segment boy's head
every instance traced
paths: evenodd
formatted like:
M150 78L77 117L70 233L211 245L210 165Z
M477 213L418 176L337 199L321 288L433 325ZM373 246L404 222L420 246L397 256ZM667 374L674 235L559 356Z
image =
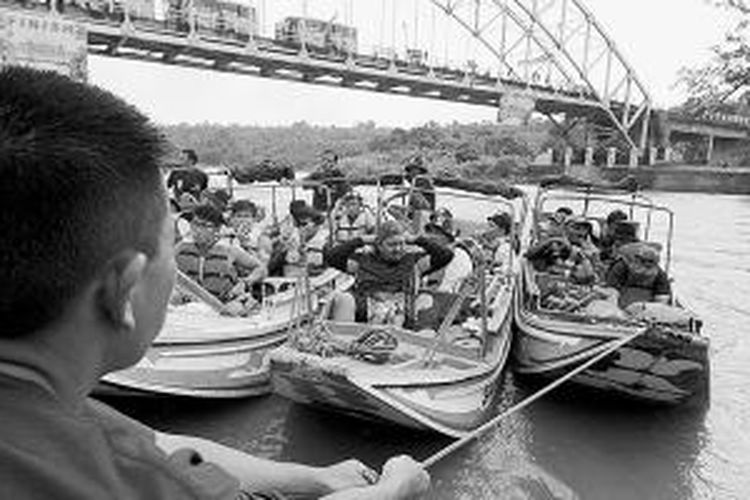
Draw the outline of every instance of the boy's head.
M380 257L387 261L396 262L403 258L406 252L406 232L404 227L398 222L394 220L390 220L382 223L379 228L376 236L375 247Z
M352 217L357 217L363 211L364 207L363 201L361 195L353 191L346 194L342 199L342 203L344 212L347 216Z
M512 222L510 215L504 212L500 212L488 217L487 216L487 221L491 224L493 228L499 230L502 234L506 235L510 234L511 230Z
M214 206L210 204L201 204L194 209L192 218L190 222L195 243L208 246L215 244L220 238L220 231L225 222L222 213Z
M561 207L557 208L555 212L553 217L555 221L559 224L564 224L568 218L570 218L573 214L572 208L565 206Z
M181 151L183 158L183 162L185 166L195 166L198 162L198 157L196 152L192 149L184 149Z
M321 154L321 164L324 169L331 169L335 167L338 161L338 154L331 149L325 149Z
M160 328L173 282L172 235L159 165L165 148L161 134L142 114L112 94L53 73L8 66L0 71L0 200L0 222L5 231L0 241L0 337L22 338L51 328L85 306L100 325L136 330L138 342L123 340L119 348L120 361L145 348Z

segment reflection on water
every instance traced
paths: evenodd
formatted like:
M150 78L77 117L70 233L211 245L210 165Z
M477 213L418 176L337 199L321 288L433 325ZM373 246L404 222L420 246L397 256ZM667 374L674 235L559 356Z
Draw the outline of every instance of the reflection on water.
M703 411L680 409L637 408L560 390L507 419L496 430L436 465L432 471L434 486L430 498L444 499L499 498L528 499L700 499L741 499L750 491L750 332L747 326L750 318L750 197L695 194L654 193L655 201L669 205L676 215L673 275L679 290L702 317L712 343L712 384L711 407ZM121 400L114 402L121 409L162 430L202 435L269 458L326 464L355 455L376 467L392 454L409 453L422 460L451 441L437 436L353 419L305 408L272 396L239 401ZM506 407L534 389L516 383L508 376L499 406Z

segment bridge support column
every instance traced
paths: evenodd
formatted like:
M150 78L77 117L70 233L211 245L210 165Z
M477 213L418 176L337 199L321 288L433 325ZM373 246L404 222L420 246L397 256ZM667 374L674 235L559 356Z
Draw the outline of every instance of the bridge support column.
M614 167L614 166L616 162L616 157L617 151L615 147L608 147L606 151L607 152L606 159L606 166L609 168Z
M589 166L593 165L594 153L594 148L589 146L585 148L584 157L584 164L585 166Z
M647 166L648 165L650 166L655 164L657 160L658 148L653 146L648 148Z
M629 152L629 167L633 168L638 166L638 164L639 152L637 148L631 148Z
M672 147L668 146L667 145L664 149L664 161L668 163L672 161L672 155L673 151Z
M711 161L714 155L715 142L715 138L713 134L709 134L708 137L708 142L706 152L706 164L710 164Z
M568 172L572 163L573 148L569 147L570 146L564 148L563 155L563 160L564 172Z

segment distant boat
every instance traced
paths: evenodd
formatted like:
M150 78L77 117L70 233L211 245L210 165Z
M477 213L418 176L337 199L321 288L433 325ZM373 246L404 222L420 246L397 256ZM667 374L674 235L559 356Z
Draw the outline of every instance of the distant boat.
M286 339L291 325L307 316L307 298L294 288L300 285L296 279L280 278L269 278L266 283L273 283L279 291L267 297L258 311L247 317L222 316L204 303L194 302L177 306L170 306L163 329L141 361L133 367L105 376L96 392L105 395L153 396L170 395L203 398L236 398L265 394L271 391L266 355L269 350L282 344ZM326 299L334 290L345 288L351 284L352 278L333 269L326 269L322 274L310 278L311 303Z
M600 315L590 306L593 287L574 284L565 277L537 271L525 257L522 261L515 305L515 318L518 329L514 352L516 373L536 378L555 379L604 351L617 341L633 334L634 339L571 379L574 385L618 398L669 405L688 404L706 404L709 392L709 339L702 333L702 322L674 291L669 306L642 303L641 310L644 314L627 314L614 306L614 315ZM531 244L546 237L544 224L554 207L562 205L580 207L582 215L593 224L599 224L603 219L594 207L610 210L618 208L628 212L633 220L639 217L645 240L656 239L658 231L656 219L660 214L665 221L661 230L661 252L665 257L665 270L670 270L673 216L669 209L655 205L652 201L631 189L636 186L621 184L619 189L562 179L544 184L538 192L532 213ZM561 291L572 296L561 301L550 296Z
M323 321L295 333L288 343L272 351L269 355L274 391L297 402L369 419L379 420L456 437L464 435L485 422L494 406L498 383L510 354L512 339L512 306L517 260L512 258L509 267L498 269L485 269L483 261L475 258L474 274L457 293L420 290L414 303L427 296L431 307L417 315L416 326L411 329L389 326ZM303 344L317 343L316 336L322 340L321 351L309 350ZM460 309L469 316L462 323L452 321ZM433 318L432 329L426 328L420 318ZM518 207L503 199L512 215ZM521 220L523 211L516 212L515 220ZM469 205L476 211L478 205ZM478 199L491 199L474 195ZM433 320L440 322L439 329Z

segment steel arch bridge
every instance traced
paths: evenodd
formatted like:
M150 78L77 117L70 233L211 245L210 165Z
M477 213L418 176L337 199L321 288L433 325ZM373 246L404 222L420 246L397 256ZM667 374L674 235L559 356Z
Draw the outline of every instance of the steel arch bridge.
M242 30L228 30L225 19L213 29L198 18L198 0L163 0L184 6L182 22L143 11L144 0L46 0L51 13L84 23L88 31L88 53L275 78L497 107L502 118L527 117L532 110L546 115L565 130L585 122L598 147L613 146L643 153L653 140L652 102L648 92L611 38L580 0L357 0L357 9L366 11L365 20L357 17L353 0L330 0L344 3L344 18L364 37L370 25L379 26L381 45L390 36L390 47L362 50L363 43L337 50L318 50L305 27L297 44L283 43L257 29L258 19L268 15L266 0L256 0L255 29L248 29L246 37L235 36ZM0 0L0 8L27 9L38 0L25 0L24 6L9 0ZM453 57L453 65L435 55L444 44L444 55ZM308 17L307 0L301 0L304 18ZM394 47L401 42L406 47L402 54ZM407 3L413 7L413 16L403 8ZM397 35L399 23L404 29L404 36ZM407 30L409 23L413 28L410 42ZM424 29L417 32L420 20Z

